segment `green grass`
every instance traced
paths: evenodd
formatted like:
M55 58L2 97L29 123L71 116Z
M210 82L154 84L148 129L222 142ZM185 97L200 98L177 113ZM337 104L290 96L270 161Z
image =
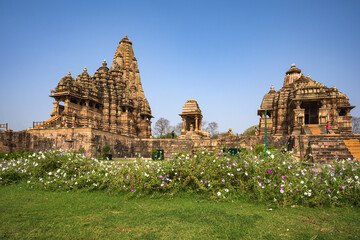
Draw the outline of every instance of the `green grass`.
M21 183L16 185L0 186L0 239L165 239L360 239L360 209L355 207L329 208L308 208L304 207L277 209L270 210L266 205L256 203L243 199L224 202L204 199L197 195L188 193L169 200L164 197L160 199L151 199L147 197L127 199L125 195L110 195L106 191L90 192L53 192L41 190L30 190Z

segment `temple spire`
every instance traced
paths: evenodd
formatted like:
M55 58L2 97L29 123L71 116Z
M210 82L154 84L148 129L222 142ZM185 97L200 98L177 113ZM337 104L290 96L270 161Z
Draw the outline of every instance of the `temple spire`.
M284 79L284 82L283 87L287 87L293 84L296 80L300 78L301 74L301 70L294 65L296 64L292 64L289 70L287 72L286 70L286 75Z

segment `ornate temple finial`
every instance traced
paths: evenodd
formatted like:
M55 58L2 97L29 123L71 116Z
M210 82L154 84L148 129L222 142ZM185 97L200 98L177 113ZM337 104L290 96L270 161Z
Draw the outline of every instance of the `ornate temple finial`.
M307 78L310 79L310 75L308 74L307 73Z
M291 65L291 68L295 68L296 67L294 63Z
M102 64L103 66L107 66L107 63L105 59L104 60Z
M127 35L125 33L125 38L127 38Z
M68 72L68 76L71 76L71 74L72 73Z
M86 65L83 70L84 72L88 72L87 71Z
M272 85L271 84L270 90L274 90L274 86Z

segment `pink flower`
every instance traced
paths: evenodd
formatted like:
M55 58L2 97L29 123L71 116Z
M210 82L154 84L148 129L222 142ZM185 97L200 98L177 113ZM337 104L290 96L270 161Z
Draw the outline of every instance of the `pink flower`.
M328 188L328 192L331 192L330 188Z
M222 182L225 182L225 179L222 179Z
M127 175L126 179L129 179L129 175Z
M133 192L134 192L134 189L131 188L130 190Z
M283 194L284 192L283 187L280 187L280 193Z
M282 179L285 179L285 177L286 176L282 175Z
M345 190L345 186L341 186L342 189Z
M320 185L322 184L318 183L319 186L322 186Z
M262 183L259 183L258 186L261 187L262 185Z
M270 170L268 170L268 173L272 173L272 171Z

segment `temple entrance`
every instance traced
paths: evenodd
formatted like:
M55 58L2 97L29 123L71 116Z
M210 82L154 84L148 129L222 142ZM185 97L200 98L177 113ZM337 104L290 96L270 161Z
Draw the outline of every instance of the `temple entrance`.
M305 110L305 124L319 124L319 118L318 120L319 110L319 106L318 102L305 102L301 104L301 108Z

